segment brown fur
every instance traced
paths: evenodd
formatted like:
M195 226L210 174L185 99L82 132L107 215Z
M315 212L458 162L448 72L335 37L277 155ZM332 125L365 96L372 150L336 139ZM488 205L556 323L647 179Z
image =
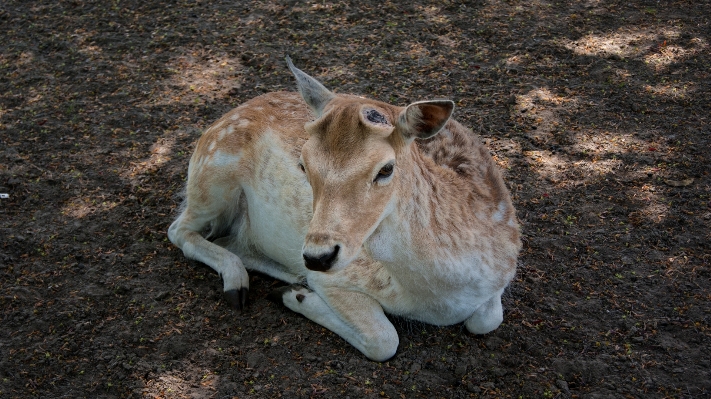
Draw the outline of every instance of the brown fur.
M450 118L454 103L443 100L419 102L404 108L351 95L336 95L290 64L299 84L301 95L282 92L265 94L238 107L213 124L199 140L189 166L186 208L169 229L169 238L189 256L209 264L223 276L229 299L239 290L240 305L249 283L245 266L293 283L305 278L312 290L302 288L280 291L285 305L338 333L373 360L385 360L394 353L398 343L397 333L382 311L437 324L464 322L470 331L483 334L497 327L503 318L500 296L513 277L521 244L519 228L507 188L489 152L472 132ZM199 235L207 226L214 231L226 226L230 235L212 243Z

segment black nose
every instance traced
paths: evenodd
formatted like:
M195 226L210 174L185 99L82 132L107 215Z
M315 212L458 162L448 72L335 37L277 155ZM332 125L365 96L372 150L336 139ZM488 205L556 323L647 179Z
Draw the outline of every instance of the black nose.
M325 253L314 256L304 253L303 256L305 263L306 268L315 271L326 271L330 269L333 263L336 260L341 246L337 245L329 252Z

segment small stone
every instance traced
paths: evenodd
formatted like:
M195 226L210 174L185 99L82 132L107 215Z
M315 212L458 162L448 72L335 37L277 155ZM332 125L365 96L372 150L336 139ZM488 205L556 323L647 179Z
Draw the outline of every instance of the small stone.
M15 186L21 183L23 181L18 178L14 177L11 177L7 182L8 185L12 187L13 186Z
M114 291L117 295L124 295L130 292L131 290L130 288L124 285L120 285L116 287Z
M392 398L396 398L399 397L398 392L398 391L394 385L390 384L385 384L382 386L382 390L388 397Z
M477 394L481 392L481 388L480 388L472 383L473 382L468 382L466 386L467 391L468 391L471 393L477 393Z
M569 392L569 387L567 382L559 379L560 380L556 380L556 385L563 391L567 393Z
M462 364L460 363L455 367L455 371L454 373L456 377L460 379L466 374L466 370L467 368L466 364Z
M170 295L169 291L165 291L161 292L153 298L157 301L161 301L165 299Z
M491 370L491 374L499 378L505 376L507 373L508 375L508 370L501 368L494 368Z
M257 367L262 361L264 359L264 355L258 352L253 352L248 355L247 356L246 361L247 359L247 367L253 369Z
M486 347L490 350L492 350L496 349L502 345L504 341L500 338L493 336L489 338L485 341L485 343Z
M409 370L411 374L412 373L416 372L422 369L420 364L415 362L411 365Z

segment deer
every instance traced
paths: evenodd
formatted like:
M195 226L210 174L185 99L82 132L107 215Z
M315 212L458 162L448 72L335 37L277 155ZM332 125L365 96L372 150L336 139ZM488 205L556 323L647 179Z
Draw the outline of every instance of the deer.
M287 55L286 62L296 81L298 92L271 92L252 99L225 114L201 134L189 163L186 190L181 212L168 229L168 237L187 257L208 265L222 277L224 297L228 305L241 310L246 304L249 283L248 268L287 283L268 297L337 334L372 361L386 361L396 354L399 343L398 333L386 314L440 326L462 323L472 334L487 334L503 323L502 294L514 277L521 245L520 228L508 189L494 159L475 133L451 118L455 102L448 100L417 101L404 107L349 94L336 94L298 68Z

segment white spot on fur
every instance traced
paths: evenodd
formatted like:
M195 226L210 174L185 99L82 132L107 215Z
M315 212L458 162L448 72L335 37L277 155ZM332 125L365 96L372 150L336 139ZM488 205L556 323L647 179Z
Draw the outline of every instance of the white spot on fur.
M240 114L236 112L236 113L233 114L230 118L230 119L234 121L234 120L238 120L240 118Z
M230 135L234 132L234 128L232 125L228 125L227 128L226 128L221 131L220 132L218 136L218 141L223 140L226 135Z
M235 164L239 161L240 157L236 155L226 153L219 150L215 152L211 161L212 165L219 167L228 165Z
M237 127L241 128L245 128L246 127L250 124L249 120L245 119L241 119L237 125Z
M216 142L214 141L212 142L211 142L208 148L209 151L213 151L214 150L216 146Z
M506 203L502 200L498 205L497 211L492 215L492 220L497 223L502 221L504 217L506 210Z

